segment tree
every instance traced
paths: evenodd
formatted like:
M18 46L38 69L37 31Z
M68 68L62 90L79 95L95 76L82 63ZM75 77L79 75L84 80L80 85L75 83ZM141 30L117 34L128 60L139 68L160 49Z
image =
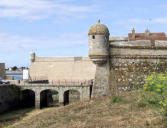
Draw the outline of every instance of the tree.
M11 68L13 69L11 70L16 71L18 69L17 66L15 66Z

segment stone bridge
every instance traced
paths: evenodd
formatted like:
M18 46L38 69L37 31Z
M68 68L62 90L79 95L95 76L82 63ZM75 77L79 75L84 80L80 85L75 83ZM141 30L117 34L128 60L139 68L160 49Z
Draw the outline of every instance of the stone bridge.
M89 100L91 95L91 84L89 85L63 85L65 86L61 85L47 84L30 84L26 83L28 84L20 84L16 85L19 86L23 92L25 90L30 90L34 92L35 96L35 108L40 108L40 101L41 97L40 96L41 92L45 91L46 90L53 90L57 91L59 96L58 95L59 99L59 103L62 104L64 103L64 96L65 92L71 90L78 91L80 95L80 97L79 95L80 101Z

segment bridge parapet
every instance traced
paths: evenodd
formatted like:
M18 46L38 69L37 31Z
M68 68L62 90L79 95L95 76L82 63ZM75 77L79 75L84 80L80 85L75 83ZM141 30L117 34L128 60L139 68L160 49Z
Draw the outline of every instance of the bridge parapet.
M41 83L43 82L36 83L36 81L32 82L27 82L21 81L20 83L16 83L17 86L63 86L63 87L65 86L70 87L68 86L73 86L76 87L74 86L80 87L85 86L89 86L93 85L93 80L85 80L81 81L77 80L79 81L75 80L76 81L72 80L68 81L70 80L56 80L54 81L49 81L49 83Z
M69 85L67 86L72 85L89 85L93 84L93 80L53 80L48 82L51 84L62 85Z
M23 84L16 84L16 86L25 87L89 87L93 85L91 84L77 85L69 85L71 84L64 85L60 84L62 85L50 84L33 84L25 83Z
M15 85L18 86L22 89L20 90L28 90L26 89L34 91L35 95L35 102L36 108L39 108L40 106L40 95L42 91L47 90L56 90L58 92L59 96L59 101L60 103L64 102L64 93L69 90L77 90L80 94L80 99L81 101L85 100L89 100L90 98L90 90L93 83L92 82L90 83L81 83L77 85L78 84L72 84L66 83L64 86L62 83L58 84L52 83L54 84L46 84L46 83L44 84L40 83L36 84L30 83L22 83Z

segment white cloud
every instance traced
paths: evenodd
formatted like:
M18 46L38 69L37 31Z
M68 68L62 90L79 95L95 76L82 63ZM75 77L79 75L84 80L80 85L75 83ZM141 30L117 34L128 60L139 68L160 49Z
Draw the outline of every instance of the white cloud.
M65 34L58 36L54 38L46 37L29 37L17 35L12 35L4 33L0 33L0 49L1 47L0 53L14 53L18 51L35 51L40 49L46 49L47 50L51 48L56 48L54 49L61 48L63 51L63 48L68 47L76 47L84 45L88 45L87 36L86 32L80 32L82 33L77 33Z
M76 18L78 18L86 16L85 12L90 12L95 10L95 6L89 5L91 6L79 6L74 4L70 4L71 1L74 1L72 0L0 0L0 16L1 18L6 17L11 17L16 18L33 20L36 19L41 19L48 18L52 16L54 16L58 19L63 19L63 17L67 17L68 16Z
M152 24L167 24L167 18L154 18L152 19L129 19L125 21L120 21L116 23L120 24L147 24L145 25Z
M167 24L167 18L157 18L155 19L154 19L150 22L153 23L158 23Z

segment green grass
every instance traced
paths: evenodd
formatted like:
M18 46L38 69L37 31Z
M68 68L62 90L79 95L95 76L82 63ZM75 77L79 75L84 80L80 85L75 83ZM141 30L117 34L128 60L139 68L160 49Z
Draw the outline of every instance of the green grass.
M111 103L118 103L124 100L123 99L123 98L119 96L115 96L111 97Z

